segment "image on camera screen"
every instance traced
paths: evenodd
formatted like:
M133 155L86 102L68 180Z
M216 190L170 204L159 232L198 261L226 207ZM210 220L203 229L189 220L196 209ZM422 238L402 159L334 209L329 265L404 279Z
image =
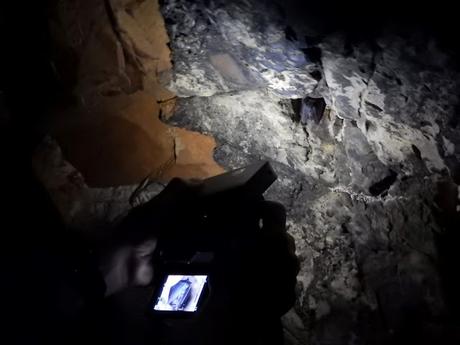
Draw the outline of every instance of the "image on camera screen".
M197 310L200 297L207 281L207 275L168 275L164 283L160 294L154 306L154 310L159 311L170 311L193 312Z

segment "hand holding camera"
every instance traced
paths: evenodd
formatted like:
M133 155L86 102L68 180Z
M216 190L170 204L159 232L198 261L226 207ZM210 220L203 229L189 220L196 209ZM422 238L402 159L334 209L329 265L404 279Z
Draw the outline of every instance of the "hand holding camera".
M188 344L193 337L199 343L205 344L204 333L210 344L216 342L209 340L227 333L236 336L235 330L242 332L274 324L279 328L279 317L293 305L295 298L294 290L299 266L295 253L294 241L285 230L286 216L284 207L277 203L266 201L261 194L276 180L276 176L268 163L260 163L197 183L190 183L177 179L172 180L165 190L148 203L132 211L120 228L120 232L124 237L125 249L118 254L118 261L106 275L108 290L114 292L127 284L143 285L150 281L153 273L154 279L154 291L148 311L158 319L173 320L174 328L184 330L173 335L188 334L183 342Z

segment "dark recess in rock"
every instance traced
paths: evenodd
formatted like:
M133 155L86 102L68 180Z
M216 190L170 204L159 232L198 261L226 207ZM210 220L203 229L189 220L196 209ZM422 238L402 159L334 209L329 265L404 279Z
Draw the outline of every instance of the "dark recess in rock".
M366 101L365 104L374 109L378 111L378 112L382 112L383 110L382 108L373 103Z
M456 160L450 161L448 160L449 165L449 169L453 180L457 185L460 185L460 162L459 162ZM460 205L460 201L459 199L459 203Z
M288 25L285 29L286 39L291 41L294 42L298 40L297 35L293 29L289 26Z
M365 126L366 132L368 132L370 130L374 130L375 128L375 127L371 121L367 120L366 119Z
M316 45L320 43L322 39L321 37L305 36L305 41L308 46L312 46Z
M391 170L390 169L389 174L389 175L380 181L377 182L369 187L369 193L374 196L378 196L383 194L383 193L388 191L390 187L394 184L397 178L397 173Z
M293 120L297 122L300 122L301 118L300 119L300 114L302 103L302 99L291 99L291 103L293 111Z
M418 159L422 160L421 153L417 146L413 145L412 144L412 149L415 155Z
M307 48L301 49L302 51L305 55L307 59L307 60L311 61L315 63L319 63L321 60L321 49L318 47L311 47Z
M320 71L319 70L315 70L315 71L310 72L310 74L315 80L320 81L322 79L322 75Z
M349 40L345 43L344 48L344 55L345 57L349 57L353 56L354 52L354 48L350 41Z
M455 108L454 112L449 121L449 125L454 128L457 128L459 122L460 112L460 104L457 104L455 107Z
M165 21L166 24L169 25L174 25L176 22L171 18L166 18Z
M313 120L317 125L321 120L325 110L326 104L324 98L316 98L306 97L301 101L300 112L300 123L305 124Z

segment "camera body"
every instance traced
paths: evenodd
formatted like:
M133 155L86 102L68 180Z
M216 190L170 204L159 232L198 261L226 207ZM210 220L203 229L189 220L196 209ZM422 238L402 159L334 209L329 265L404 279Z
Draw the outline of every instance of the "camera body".
M231 277L235 277L235 262L242 259L245 255L240 255L257 241L258 220L250 206L263 199L263 192L278 178L268 162L260 162L203 181L194 197L181 207L181 217L168 220L168 226L159 237L154 263L155 276L153 296L149 305L149 312L157 317L176 318L197 316L204 308L214 288L220 290L231 289L237 282L231 281Z

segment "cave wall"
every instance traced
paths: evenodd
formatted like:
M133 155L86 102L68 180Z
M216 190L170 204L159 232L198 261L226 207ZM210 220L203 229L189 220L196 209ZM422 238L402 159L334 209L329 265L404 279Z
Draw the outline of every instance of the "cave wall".
M75 75L67 77L78 105L57 113L50 135L36 155L36 171L52 195L69 225L92 230L101 224L113 224L132 207L149 199L163 188L161 184L152 184L139 195L134 192L144 177L161 168L170 156L175 156L175 163L184 167L165 176L204 177L262 159L270 159L280 178L268 192L267 198L282 202L288 210L288 232L295 238L301 269L298 277L296 306L283 318L288 344L382 344L408 340L421 342L450 335L449 302L445 295L443 253L438 244L458 224L459 142L458 116L459 72L452 59L432 36L390 27L362 37L353 32L326 29L335 25L318 19L315 12L299 19L294 1L277 4L267 1L163 1L160 14L156 1L91 1L79 8L73 1L60 1L56 16L57 40L67 53L62 61L76 61ZM166 153L161 150L151 157L142 156L156 151L159 133L173 129L189 139L179 146L172 136L165 136ZM305 108L312 99L324 99L325 109L317 114ZM191 149L196 155L177 156L177 147L186 151L202 139L205 149ZM99 145L103 147L87 162L86 154ZM127 122L136 128L122 136ZM320 27L309 27L308 17ZM117 127L108 117L124 123ZM122 158L111 156L112 152L123 153ZM206 167L190 173L192 166ZM160 108L167 107L160 122ZM99 157L110 160L101 165Z
M161 119L171 115L175 107L176 95L161 84L161 75L171 70L169 40L159 8L158 1L68 1L62 0L55 3L50 9L49 23L55 53L49 57L57 78L66 95L66 99L52 108L45 129L47 137L37 149L34 159L34 167L37 175L49 191L65 222L75 228L97 232L100 227L109 228L133 207L149 199L153 195L144 188L145 196L136 188L141 184L152 188L154 195L162 185L173 177L192 178L204 178L218 174L225 170L213 160L213 151L216 145L215 140L210 136L165 124Z
M421 341L448 335L448 328L442 321L448 313L444 300L442 278L439 274L440 259L436 239L448 229L440 223L435 198L440 195L439 184L447 183L451 191L450 204L458 205L457 184L459 150L458 119L459 76L453 59L441 50L434 38L417 31L400 33L396 28L388 28L362 40L346 32L317 32L306 23L290 21L285 15L288 11L264 1L208 2L166 1L162 10L171 40L174 68L169 87L179 93L178 108L170 120L174 125L214 135L218 143L215 157L225 168L234 168L258 159L270 159L279 175L279 181L266 196L282 202L287 206L289 231L295 238L302 267L298 279L298 300L294 309L285 316L285 330L290 342L296 344L378 344L398 341L407 337ZM305 97L325 99L326 108L319 118L303 117L293 105ZM458 218L454 211L449 216Z

